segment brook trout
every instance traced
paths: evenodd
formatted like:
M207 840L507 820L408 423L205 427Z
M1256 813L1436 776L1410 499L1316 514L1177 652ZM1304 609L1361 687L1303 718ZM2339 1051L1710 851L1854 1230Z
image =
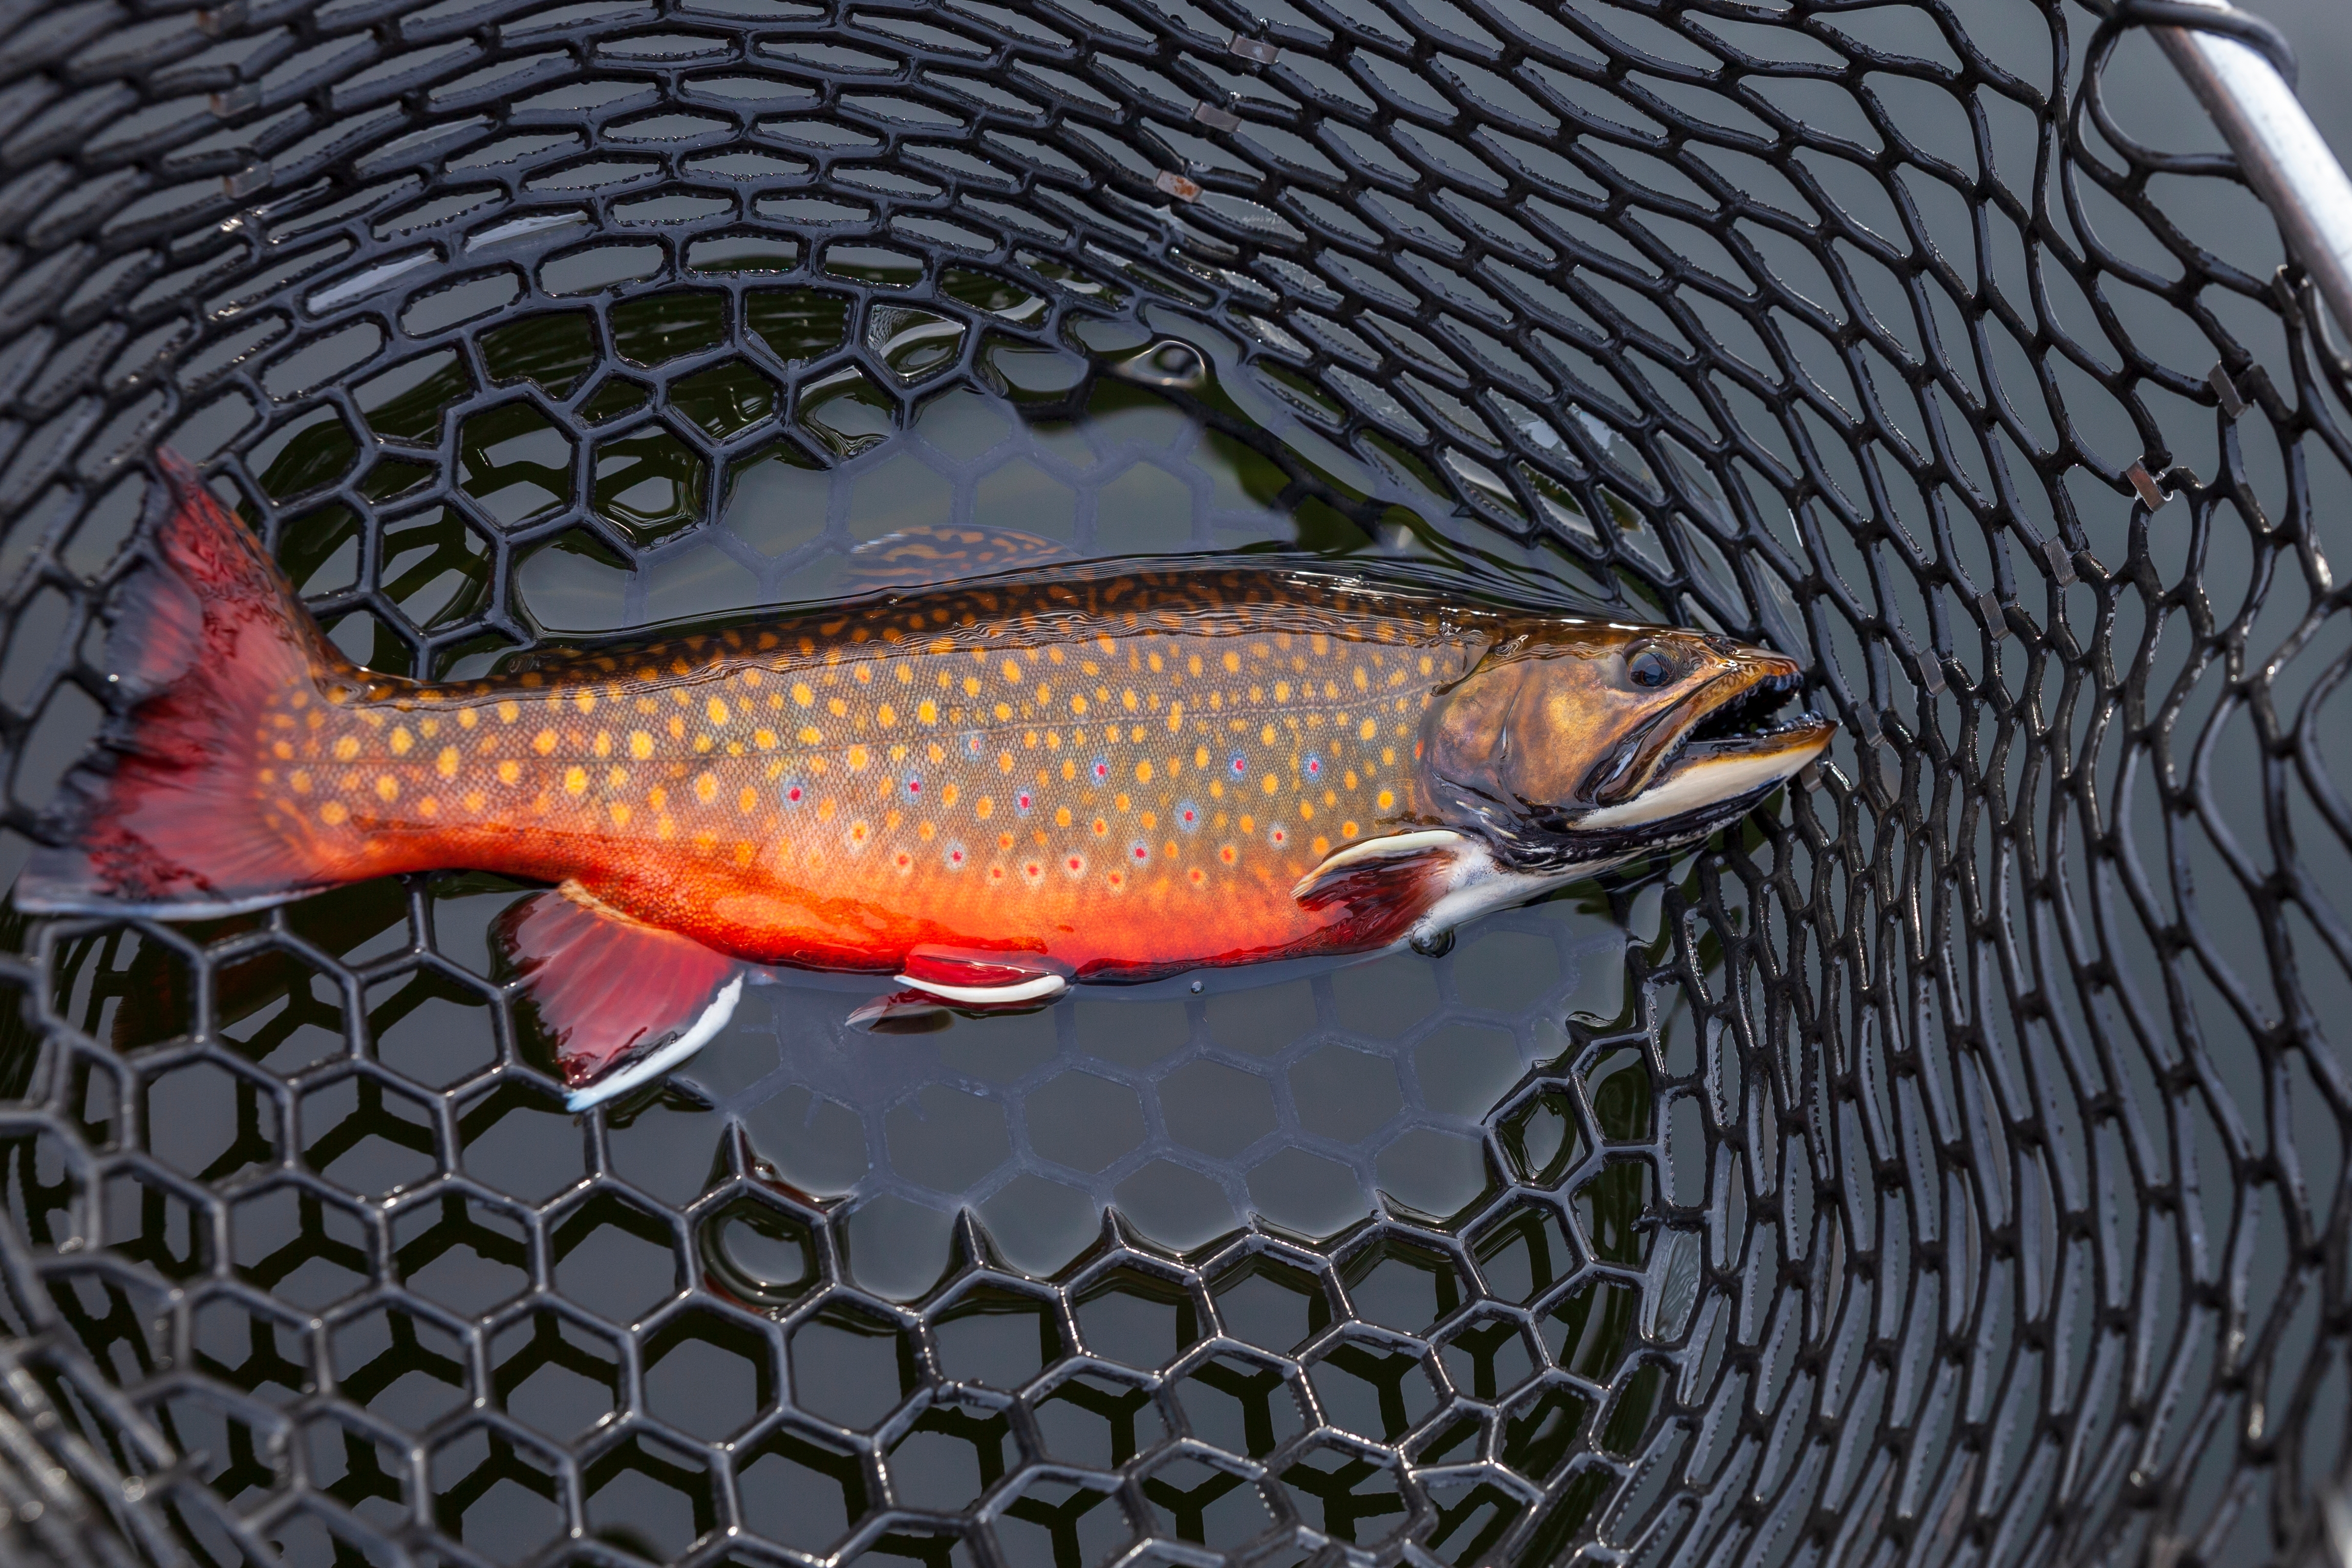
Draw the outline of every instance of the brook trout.
M751 965L877 972L908 988L876 1009L1034 1007L1076 982L1143 980L1194 967L1439 943L1460 922L1731 822L1824 747L1832 727L1813 716L1775 719L1800 683L1789 658L1696 632L1444 602L1428 591L1320 569L1174 563L1006 574L780 616L758 626L559 655L488 680L425 684L356 668L330 644L254 538L175 460L148 559L119 591L107 658L128 699L102 755L70 773L61 841L37 852L15 889L23 910L217 918L363 878L463 867L554 883L502 915L496 933L578 1108L636 1085L680 1062L726 1023Z

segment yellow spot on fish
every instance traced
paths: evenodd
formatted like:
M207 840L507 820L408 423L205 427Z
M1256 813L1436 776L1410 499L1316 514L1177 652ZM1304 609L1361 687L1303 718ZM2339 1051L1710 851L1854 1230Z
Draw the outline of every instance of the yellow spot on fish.
M631 756L637 760L648 759L653 754L655 743L653 738L646 731L637 730L632 732L629 737L629 748Z
M750 813L755 809L759 799L758 792L752 788L747 786L740 789L738 800L739 810L746 814Z
M992 799L984 795L975 802L974 812L977 819L985 821L992 814ZM955 787L950 785L950 790Z
M518 763L511 759L503 760L498 765L497 775L501 785L512 786L518 781L520 775L520 768Z
M389 738L390 748L395 756L405 755L411 748L413 742L411 732L404 727L396 727Z
M1362 722L1359 731L1360 738L1368 741L1376 738L1378 727L1376 720L1367 718Z
M615 828L625 828L631 818L631 808L626 802L614 800L608 803L608 812Z
M928 698L919 703L917 711L917 717L919 722L926 725L932 725L938 723L938 710L934 702Z
M612 746L612 741L609 732L599 730L593 738L592 747L593 755L601 758L610 756Z
M1075 714L1082 716L1087 711L1087 703L1086 697L1082 695L1074 695L1072 700L1072 709Z
M520 716L520 705L511 699L499 702L496 709L498 716L501 722L510 724L516 722Z
M477 711L469 707L460 709L457 716L460 727L470 730L478 724L478 715Z
M1240 669L1240 657L1238 652L1229 651L1224 653L1223 661L1224 669L1229 673L1238 673Z
M754 732L754 744L761 749L772 749L778 743L778 737L772 729L761 728Z
M1149 783L1154 776L1153 765L1148 758L1137 762L1135 772L1136 780L1140 783Z
M714 800L718 789L718 781L712 773L706 771L698 775L694 782L695 794L700 802L707 804Z
M375 785L375 792L379 799L388 803L395 800L399 793L399 782L393 775L385 774L378 777Z
M1003 665L1003 676L1008 683L1017 685L1022 679L1022 672L1017 663L1011 659L1007 659Z
M1383 789L1376 796L1376 804L1380 810L1386 810L1391 809L1394 803L1394 794L1391 790Z
M941 791L940 800L942 807L951 808L956 804L960 797L960 789L957 784L951 781L944 786Z
M445 779L454 778L459 769L460 756L456 747L444 747L438 755L436 763L436 771Z
M880 705L877 712L877 723L883 727L890 727L895 724L897 716L894 707L888 702Z
M811 687L804 682L798 682L793 686L791 695L795 704L803 708L813 706L814 695Z
M1260 737L1261 744L1270 746L1276 744L1277 732L1273 725L1268 724L1263 727Z
M1205 747L1197 747L1193 759L1195 767L1204 768L1209 766L1210 758L1210 754Z
M564 778L564 789L567 793L575 797L585 793L588 782L585 768L578 765L573 765L567 769Z
M1072 820L1072 814L1067 807L1063 807L1056 810L1055 821L1057 826L1066 827L1070 826Z
M558 743L558 735L551 729L543 728L535 735L532 741L533 748L541 755L544 756L552 752Z
M853 745L848 749L845 761L852 770L862 770L866 767L870 758L867 748L862 745Z
M597 702L597 696L593 688L583 688L574 695L573 702L577 711L583 715L593 713Z
M730 713L726 704L718 697L714 696L708 701L705 711L709 722L715 725L723 726L729 722Z
M819 744L822 738L821 734L814 727L803 727L799 732L797 737L801 745L813 746Z
M340 825L348 818L347 809L340 802L331 800L323 804L320 810L320 819L330 827Z
M291 787L297 793L308 793L311 788L311 777L308 770L296 770L290 777Z
M1276 792L1278 788L1278 782L1276 777L1270 772L1264 776L1262 787L1263 792L1270 795Z
M331 753L338 761L350 761L355 758L359 749L359 743L356 737L349 735L337 738Z

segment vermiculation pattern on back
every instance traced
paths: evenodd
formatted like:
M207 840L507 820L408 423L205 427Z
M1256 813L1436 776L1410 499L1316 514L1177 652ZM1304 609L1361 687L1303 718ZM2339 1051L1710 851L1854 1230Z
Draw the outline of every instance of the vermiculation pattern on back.
M352 876L467 862L588 886L633 913L765 960L871 967L877 936L949 942L962 931L1051 945L1073 963L1261 952L1298 936L1294 885L1333 850L1412 819L1418 721L1437 688L1464 674L1502 628L1500 618L1256 570L1003 584L898 597L777 623L554 660L495 680L439 686L383 682L286 693L262 714L257 786L271 826Z

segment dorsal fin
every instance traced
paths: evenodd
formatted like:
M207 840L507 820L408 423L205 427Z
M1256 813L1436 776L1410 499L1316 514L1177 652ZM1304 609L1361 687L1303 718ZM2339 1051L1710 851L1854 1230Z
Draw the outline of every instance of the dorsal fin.
M887 534L855 548L835 583L835 592L845 594L924 587L967 578L1074 559L1075 552L1066 545L1024 531L971 525L919 525Z

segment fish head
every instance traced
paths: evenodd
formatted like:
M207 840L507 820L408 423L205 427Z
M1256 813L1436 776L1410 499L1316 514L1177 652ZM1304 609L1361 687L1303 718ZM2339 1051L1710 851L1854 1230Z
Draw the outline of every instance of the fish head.
M1598 865L1701 836L1739 817L1825 748L1836 727L1811 713L1783 713L1802 685L1800 665L1781 654L1689 630L1558 621L1524 628L1494 643L1471 672L1438 695L1423 720L1421 763L1424 798L1445 825L1477 833L1504 862L1529 870Z

